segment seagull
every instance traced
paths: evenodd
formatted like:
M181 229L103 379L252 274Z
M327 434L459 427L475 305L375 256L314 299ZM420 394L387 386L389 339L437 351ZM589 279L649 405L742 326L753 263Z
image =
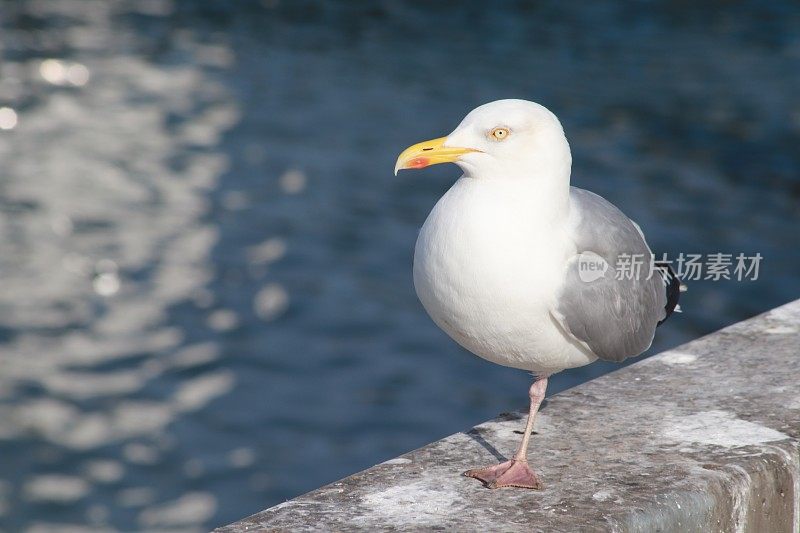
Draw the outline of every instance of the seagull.
M546 107L530 101L508 99L488 103L471 111L450 135L412 145L399 155L394 172L451 162L460 167L464 173L438 201L420 230L414 251L413 278L417 296L434 322L462 347L490 362L532 372L534 379L529 391L529 414L521 442L512 459L496 465L468 470L464 475L482 481L488 488L511 487L541 489L541 481L528 464L527 449L538 409L544 399L549 376L566 369L584 366L599 359L620 362L650 348L657 327L676 309L682 284L667 263L656 263L639 226L601 196L570 185L571 151L560 122Z

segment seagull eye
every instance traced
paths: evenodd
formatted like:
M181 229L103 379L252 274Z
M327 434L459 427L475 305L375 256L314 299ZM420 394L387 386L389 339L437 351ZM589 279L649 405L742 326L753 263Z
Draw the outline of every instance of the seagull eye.
M495 140L500 141L505 140L509 136L510 132L508 128L500 127L496 127L490 131L490 137Z

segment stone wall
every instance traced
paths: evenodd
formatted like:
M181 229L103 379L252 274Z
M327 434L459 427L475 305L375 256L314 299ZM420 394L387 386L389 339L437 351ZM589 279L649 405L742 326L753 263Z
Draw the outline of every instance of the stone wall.
M351 530L566 531L707 531L800 532L800 300L548 398L538 416L529 452L531 464L546 484L541 491L483 488L478 481L460 476L462 471L512 456L524 425L524 412L505 414L468 431L451 436L217 530L228 533L259 530Z

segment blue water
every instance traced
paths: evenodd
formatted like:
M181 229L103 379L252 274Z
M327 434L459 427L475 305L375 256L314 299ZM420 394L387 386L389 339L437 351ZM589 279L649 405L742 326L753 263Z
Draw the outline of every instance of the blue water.
M437 199L458 176L454 166L392 176L395 157L408 144L446 134L476 105L502 97L539 100L560 116L574 151L573 184L599 192L639 222L656 252L763 254L758 281L689 281L682 312L659 329L651 354L800 297L798 237L800 182L800 12L792 2L743 2L712 7L688 3L526 3L340 2L60 2L5 2L0 13L0 109L0 156L0 529L16 530L76 525L119 530L173 528L202 531L246 515L524 404L529 375L482 361L461 350L430 322L413 293L410 265L416 233ZM606 363L555 375L552 393L616 368Z

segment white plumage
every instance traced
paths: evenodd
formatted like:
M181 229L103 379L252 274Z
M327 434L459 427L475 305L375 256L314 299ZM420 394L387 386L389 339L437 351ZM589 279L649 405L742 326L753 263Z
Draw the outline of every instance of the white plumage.
M414 284L420 300L435 323L467 350L494 363L532 371L537 377L530 391L530 415L523 440L512 461L466 473L492 486L539 487L539 480L527 465L526 450L536 411L544 396L548 376L564 369L586 365L600 358L619 362L650 347L656 327L677 305L678 280L665 285L661 272L653 271L650 251L639 228L609 202L590 192L570 187L571 151L558 118L541 105L521 100L500 100L474 109L449 136L413 145L400 155L396 169L421 167L451 161L462 167L464 174L438 202L423 225L416 244L414 259ZM640 255L643 263L640 274L627 280L614 269L621 255ZM610 268L587 282L581 270L585 256L605 262Z
M547 198L535 192L535 183L527 180L494 181L462 177L436 205L423 226L416 244L414 260L414 283L419 299L436 324L472 353L498 364L543 373L550 373L590 363L597 359L567 336L549 314L556 306L558 290L563 280L566 260L577 251L569 236L566 215L554 213L546 204Z

